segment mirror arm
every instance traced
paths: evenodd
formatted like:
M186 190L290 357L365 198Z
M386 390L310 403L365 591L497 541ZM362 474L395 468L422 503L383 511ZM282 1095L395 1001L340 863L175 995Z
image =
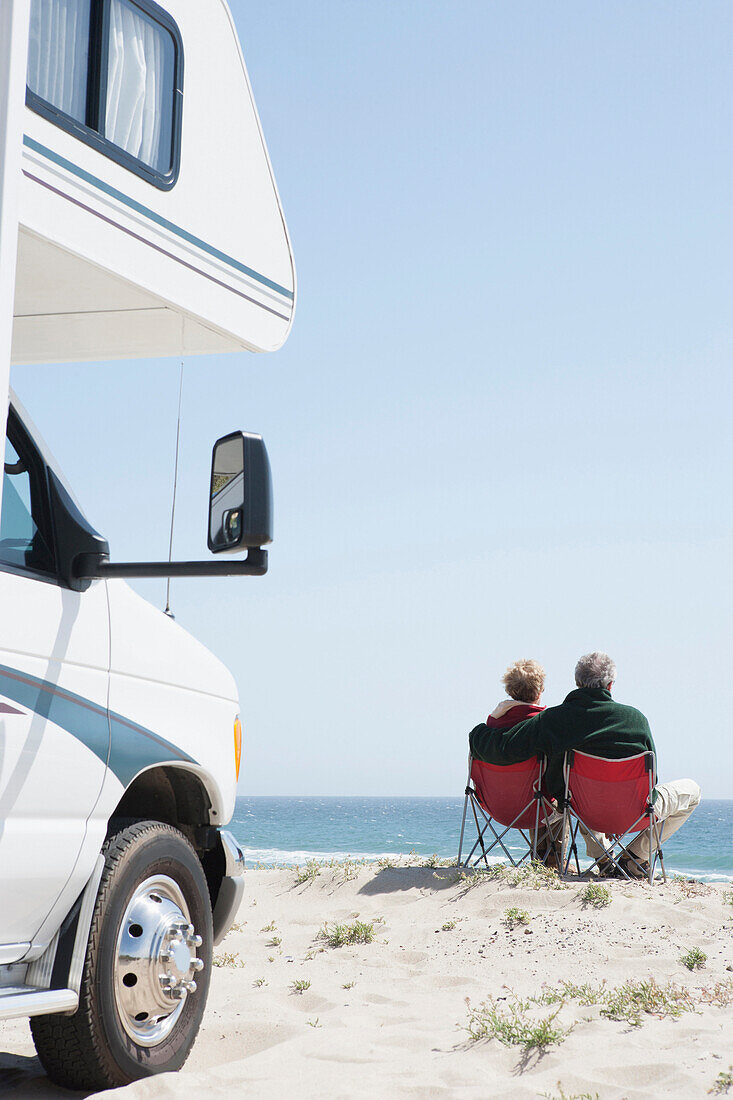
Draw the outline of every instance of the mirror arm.
M263 576L268 571L268 551L261 548L250 548L244 560L229 560L176 562L137 562L111 563L106 556L95 554L80 554L74 564L74 574L78 579L97 578L151 578L174 577L247 576Z

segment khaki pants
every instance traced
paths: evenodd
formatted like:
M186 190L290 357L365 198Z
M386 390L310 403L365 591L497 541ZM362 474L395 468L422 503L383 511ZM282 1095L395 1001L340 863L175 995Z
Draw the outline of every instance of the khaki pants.
M655 788L656 794L654 805L655 813L658 819L657 829L661 844L676 832L686 821L700 802L701 792L699 785L692 779L683 779L678 781L659 785ZM627 850L637 859L648 861L650 857L648 830L639 833L634 841L627 846ZM603 850L581 824L580 829L585 841L588 856L594 860L603 856ZM608 846L608 840L604 835L598 833L600 840Z
M541 862L545 862L552 867L556 866L556 862L552 852L546 860L545 858L547 851L553 844L557 859L562 864L565 856L560 852L562 836L563 815L555 810L551 810L547 817L546 822L543 821L537 834L537 859ZM530 840L534 841L535 829L529 829Z

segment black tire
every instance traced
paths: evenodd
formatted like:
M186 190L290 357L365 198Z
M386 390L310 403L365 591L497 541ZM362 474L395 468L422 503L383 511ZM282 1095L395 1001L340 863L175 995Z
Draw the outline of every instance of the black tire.
M91 925L77 1011L72 1016L57 1014L31 1018L31 1029L38 1056L50 1080L69 1089L103 1089L123 1086L142 1077L179 1069L184 1063L196 1038L205 1007L212 965L212 912L207 884L200 861L187 839L175 828L152 820L129 825L110 837L104 849L105 864ZM188 995L170 1034L155 1046L139 1046L124 1029L117 1006L114 984L117 937L125 911L139 884L156 873L173 879L185 898L192 923L203 941L197 952L205 967L196 977L197 992Z

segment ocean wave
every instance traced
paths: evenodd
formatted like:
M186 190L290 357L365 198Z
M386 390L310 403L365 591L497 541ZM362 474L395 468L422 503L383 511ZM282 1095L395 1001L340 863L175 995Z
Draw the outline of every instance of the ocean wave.
M336 850L287 850L272 848L249 848L240 845L248 866L255 864L263 864L276 867L290 867L304 864L309 861L324 863L352 860L359 862L374 862L384 859L399 860L403 862L409 860L422 861L430 858L435 853L401 852L393 851L371 852ZM503 857L489 857L490 864L506 862ZM439 856L438 858L454 858L454 856Z
M374 862L382 858L398 859L402 857L398 852L349 852L341 850L285 850L273 848L263 848L259 849L242 847L247 864L264 864L274 866L294 866L301 865L309 861L316 861L320 863L327 863L333 861L343 862L348 859L359 861Z
M324 850L290 850L274 848L258 848L242 847L247 867L251 869L261 866L277 868L301 866L310 861L326 864L348 860L371 863L386 859L404 862L411 859L416 862L430 858L431 853L384 851L350 851L338 849ZM711 883L733 883L733 874L697 869L689 866L671 865L665 860L668 879L675 875L680 875ZM492 865L506 862L505 858L499 856L493 857L489 856L489 861ZM581 869L585 869L590 865L590 861L580 859ZM438 858L453 858L447 855Z

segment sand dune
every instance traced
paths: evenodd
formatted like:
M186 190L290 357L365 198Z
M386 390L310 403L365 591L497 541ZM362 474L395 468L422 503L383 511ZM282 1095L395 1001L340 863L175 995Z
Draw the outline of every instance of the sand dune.
M340 866L298 885L294 871L251 871L237 926L218 949L208 1010L194 1051L181 1073L148 1079L109 1094L124 1100L201 1096L298 1097L529 1097L587 1094L609 1100L624 1097L703 1097L733 1061L733 906L724 887L682 882L649 885L608 882L611 904L597 909L582 902L583 882L556 891L506 879L482 880L472 889L454 868ZM13 1021L0 1030L0 1092L12 1097L70 1095L51 1088L35 1060L26 1022ZM641 1025L607 1018L610 992L630 979L650 979L691 993L690 1010L664 1019L641 1011ZM504 1045L496 1038L471 1041L467 1000L476 1008L489 997L503 1018L515 1008L514 1021L536 1024L557 1014L548 1026L568 1033L563 1041L539 1049ZM373 942L331 947L317 937L325 922L347 925L373 925ZM565 1003L527 1004L529 998L553 1000L562 982L592 985L596 1003L566 990ZM708 956L703 968L689 971L679 959L693 947ZM508 909L527 910L530 922L509 927L505 914ZM311 984L297 993L295 982Z

